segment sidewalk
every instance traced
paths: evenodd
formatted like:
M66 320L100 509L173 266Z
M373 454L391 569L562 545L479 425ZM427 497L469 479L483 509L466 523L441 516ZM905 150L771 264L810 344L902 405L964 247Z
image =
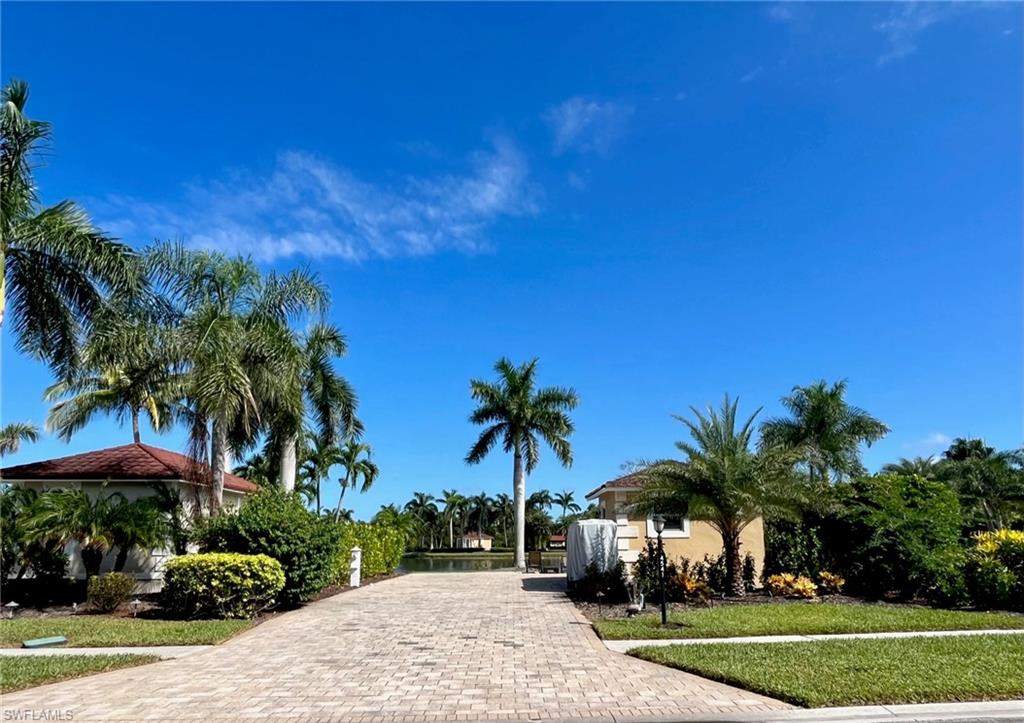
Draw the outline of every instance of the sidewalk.
M989 635L1024 635L1024 629L995 629L991 630L914 631L834 634L756 636L717 638L693 638L630 640L603 640L606 647L616 652L625 653L635 648L661 646L719 644L744 644L748 643L765 644L833 640L872 639L891 639L921 637L947 637Z

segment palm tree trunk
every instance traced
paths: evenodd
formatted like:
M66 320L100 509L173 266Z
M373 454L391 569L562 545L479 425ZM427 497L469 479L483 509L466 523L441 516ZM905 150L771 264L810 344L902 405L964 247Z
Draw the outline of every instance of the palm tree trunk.
M141 442L139 418L139 410L136 408L132 408L132 422L133 440L135 444L140 444Z
M113 571L118 572L122 572L126 564L129 553L131 549L131 545L120 545L115 561Z
M281 488L287 492L292 492L295 488L297 461L297 439L295 435L289 435L283 440L280 451L281 457L279 479Z
M338 501L335 512L335 522L340 521L342 506L342 501L348 486L348 474L342 481L341 479L341 488Z
M522 571L526 568L525 545L525 475L521 451L516 444L514 455L514 494L516 538L514 566Z
M218 421L214 421L212 427L211 454L211 483L212 487L211 492L210 509L211 513L218 511L223 506L224 478L226 469L227 441L227 432L225 426Z
M745 589L743 581L740 553L740 542L738 533L723 535L724 552L726 557L727 583L730 595L739 597L745 595Z
M316 509L317 515L319 518L321 511L321 480L317 477L316 484Z
M454 512L449 515L449 545L450 549L454 549Z

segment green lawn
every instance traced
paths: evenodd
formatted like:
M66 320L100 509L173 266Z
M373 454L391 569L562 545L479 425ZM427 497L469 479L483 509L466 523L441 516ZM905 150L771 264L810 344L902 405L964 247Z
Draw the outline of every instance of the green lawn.
M20 647L23 640L62 635L68 639L68 647L140 646L149 645L194 645L218 643L251 626L251 621L227 620L170 621L83 615L71 617L0 620L0 647Z
M807 707L1015 699L1024 697L1024 638L1017 635L824 641L777 644L708 644L641 648L630 654Z
M129 655L67 655L61 656L0 657L0 692L7 693L12 691L90 674L108 671L158 661L157 656Z
M1024 628L1024 616L1006 613L971 612L896 605L863 605L824 603L793 604L780 603L757 605L735 605L670 613L669 622L684 624L682 628L661 628L659 614L644 615L629 619L599 620L593 624L600 636L607 639L707 638L763 635L808 634L941 630Z

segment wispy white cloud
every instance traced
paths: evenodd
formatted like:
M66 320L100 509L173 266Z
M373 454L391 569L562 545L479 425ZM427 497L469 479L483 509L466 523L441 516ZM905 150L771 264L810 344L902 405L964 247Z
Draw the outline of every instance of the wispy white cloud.
M918 48L919 36L930 27L962 14L983 8L998 7L1003 3L969 2L914 2L897 3L886 19L876 24L874 29L886 37L888 48L877 59L877 65L882 66L913 54Z
M798 4L792 2L777 2L769 5L766 12L769 18L781 22L790 22L794 20L796 16L795 10Z
M607 153L615 142L626 132L629 119L634 111L633 106L627 103L614 101L600 101L579 96L574 96L546 110L542 117L550 126L554 135L554 153L559 155L567 151Z
M740 78L740 83L746 83L750 82L758 77L762 74L763 70L763 66L757 66Z
M281 153L268 174L237 173L187 186L181 199L168 203L153 203L125 197L109 197L100 204L97 215L107 229L128 240L181 239L191 245L250 255L265 262L296 255L311 258L337 257L354 261L368 258L425 255L448 249L474 253L488 248L487 230L500 218L536 213L537 192L530 180L527 160L511 140L497 137L491 148L471 155L466 173L406 178L393 186L364 182L347 169L314 154L295 151Z
M934 452L948 447L952 443L953 438L945 433L937 432L933 432L923 438L906 442L902 446L906 449L921 452Z

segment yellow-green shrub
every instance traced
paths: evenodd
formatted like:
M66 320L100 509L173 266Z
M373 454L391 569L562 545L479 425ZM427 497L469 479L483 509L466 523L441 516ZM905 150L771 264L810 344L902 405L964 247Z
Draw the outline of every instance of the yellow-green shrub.
M101 612L112 612L129 600L136 585L135 579L130 575L120 572L110 572L102 575L96 575L90 578L87 587L87 600L94 609Z
M823 594L840 594L845 584L845 579L839 575L826 571L822 571L819 575L819 587Z
M404 535L395 529L379 523L340 523L341 531L341 541L335 564L334 584L348 584L350 557L352 547L359 546L362 552L361 565L361 577L366 578L393 573L397 568L404 554L406 541Z
M769 577L766 581L766 585L770 593L775 596L804 598L808 599L816 597L817 589L813 581L805 576L797 576L790 573L781 573Z
M266 555L248 555L236 553L203 553L178 557L167 563L164 575L164 606L172 612L190 617L251 618L268 605L284 589L285 577L282 567L278 561Z
M1024 531L1020 531L1007 529L998 529L1000 530L980 532L974 535L975 543L975 548L980 552L987 554L993 554L998 552L1003 546L1024 545Z

